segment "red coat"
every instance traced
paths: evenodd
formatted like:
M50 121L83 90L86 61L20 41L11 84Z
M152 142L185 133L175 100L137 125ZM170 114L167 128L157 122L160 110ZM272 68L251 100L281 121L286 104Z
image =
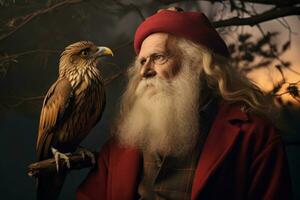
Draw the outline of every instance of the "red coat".
M257 200L264 199L270 200L277 199L282 199L286 200L291 199L291 184L286 156L284 146L280 136L276 132L273 126L261 118L254 116L249 116L237 106L231 106L225 103L222 103L209 133L201 154L195 174L192 190L191 200L202 199L206 200L217 199L253 199ZM78 188L77 195L77 200L133 200L136 198L140 172L142 161L140 153L134 149L125 149L111 141L102 147L98 160L98 167L90 172L87 178Z

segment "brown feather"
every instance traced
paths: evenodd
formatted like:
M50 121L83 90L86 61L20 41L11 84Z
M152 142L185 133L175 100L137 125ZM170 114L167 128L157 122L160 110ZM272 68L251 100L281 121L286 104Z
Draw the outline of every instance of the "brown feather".
M38 159L44 159L40 157L42 152L41 151L43 148L44 143L47 137L53 130L57 128L58 117L64 115L65 110L68 103L69 102L72 95L72 89L70 84L67 79L59 79L52 85L47 94L44 100L43 106L42 108L39 128L37 140L37 145ZM40 139L43 138L43 140Z
M98 48L93 43L84 41L73 44L67 47L61 56L59 68L59 78L50 88L44 100L40 118L40 122L37 140L37 154L39 160L46 159L52 156L51 147L55 147L61 152L67 152L74 151L80 143L87 135L100 119L104 110L105 102L105 93L103 80L98 69L96 68L97 60L94 56L86 57L82 56L80 52L84 49L89 48L91 53L97 53ZM38 179L38 199L48 198L50 192L56 198L57 197L65 177L65 174L53 174L42 177Z

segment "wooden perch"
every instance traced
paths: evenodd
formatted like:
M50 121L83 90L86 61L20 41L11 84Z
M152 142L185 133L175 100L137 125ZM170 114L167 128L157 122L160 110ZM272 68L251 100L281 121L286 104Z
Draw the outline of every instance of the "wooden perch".
M70 163L71 167L69 169L64 159L61 158L59 161L59 170L62 171L66 171L77 170L85 168L92 167L93 165L91 160L90 157L86 156L83 158L81 154L77 153L75 153L68 156L70 161ZM49 173L52 172L57 171L56 168L56 163L54 157L50 159L44 160L39 162L33 163L28 166L28 173L27 171L28 176L33 177L37 177L41 174ZM94 154L95 158L97 158L98 152L91 152Z

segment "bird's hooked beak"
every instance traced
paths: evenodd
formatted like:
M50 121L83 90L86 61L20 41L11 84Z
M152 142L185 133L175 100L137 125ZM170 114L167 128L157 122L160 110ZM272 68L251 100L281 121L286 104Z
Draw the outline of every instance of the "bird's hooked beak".
M107 47L105 47L99 46L98 49L97 54L99 57L104 56L113 56L113 53L111 49Z

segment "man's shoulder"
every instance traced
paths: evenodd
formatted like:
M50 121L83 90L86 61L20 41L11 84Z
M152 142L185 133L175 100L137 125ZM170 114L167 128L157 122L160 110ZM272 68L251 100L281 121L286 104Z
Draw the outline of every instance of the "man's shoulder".
M221 118L226 120L226 121L234 126L239 126L243 135L246 136L258 139L259 138L263 140L267 141L275 139L279 139L280 137L277 130L271 120L264 116L260 115L250 112L245 111L241 105L237 104L231 104L227 102L224 101L220 103L219 110L219 118L221 115Z
M266 117L249 112L244 111L241 105L229 104L226 102L222 102L219 107L219 118L217 123L222 123L222 118L228 120L227 123L230 123L230 126L238 126L239 130L239 144L244 148L249 148L253 154L259 154L267 149L276 147L283 146L283 141L281 135L277 132L279 132L272 122Z

